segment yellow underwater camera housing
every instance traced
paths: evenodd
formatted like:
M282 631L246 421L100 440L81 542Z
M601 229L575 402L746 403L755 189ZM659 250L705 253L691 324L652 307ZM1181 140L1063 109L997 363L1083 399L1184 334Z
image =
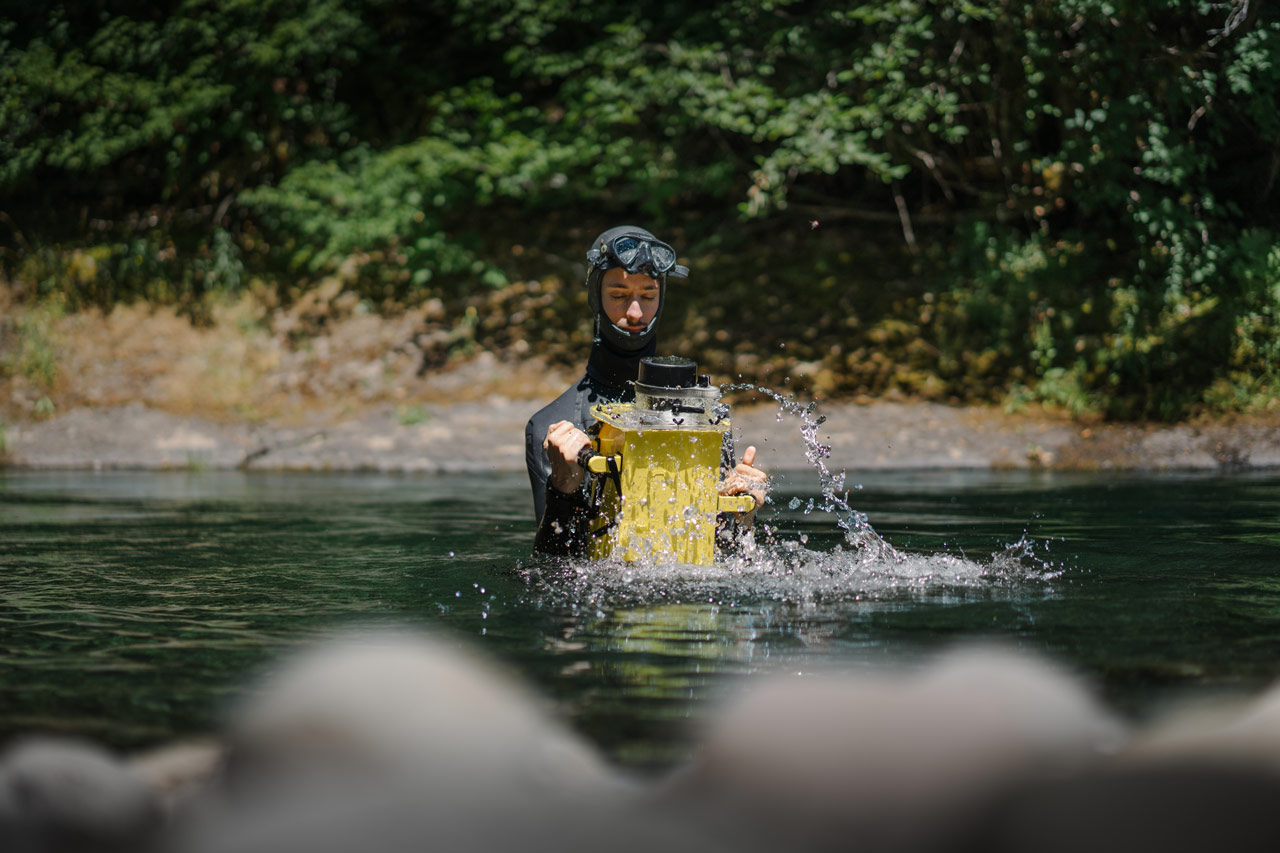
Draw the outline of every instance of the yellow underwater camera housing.
M580 460L591 474L591 503L600 513L591 522L588 552L591 559L656 560L708 566L715 560L718 515L754 509L754 499L749 495L719 496L722 465L732 458L729 409L706 375L698 376L696 362L676 356L642 359L633 403L604 403L592 407L594 447L585 450Z

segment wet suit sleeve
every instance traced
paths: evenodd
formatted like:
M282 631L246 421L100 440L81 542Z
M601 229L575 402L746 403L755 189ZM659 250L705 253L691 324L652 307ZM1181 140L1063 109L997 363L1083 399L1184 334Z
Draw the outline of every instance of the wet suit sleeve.
M550 465L541 444L546 432L546 427L538 422L539 418L535 416L526 427L526 462L534 504L534 520L540 520L544 514L550 469ZM541 435L537 434L541 429Z
M527 424L525 432L526 452L526 462L533 498L535 519L540 521L544 513L551 466L543 446L549 427L559 421L566 420L582 426L579 384L568 389L559 397L533 415Z
M588 537L588 526L590 519L590 508L584 491L580 490L566 495L548 484L545 491L545 510L541 518L535 537L534 550L539 553L554 556L579 556L586 554Z
M539 520L533 548L538 553L564 556L585 554L591 513L584 488L573 494L561 493L549 484L551 467L542 443L551 424L565 419L586 430L588 404L596 400L584 378L531 418L526 428L526 460L534 501L535 517Z

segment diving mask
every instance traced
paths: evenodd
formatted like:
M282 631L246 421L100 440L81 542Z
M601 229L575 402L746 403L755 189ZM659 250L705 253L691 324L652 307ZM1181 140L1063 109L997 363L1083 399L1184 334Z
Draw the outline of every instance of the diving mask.
M688 276L689 268L676 264L677 255L672 247L648 235L636 233L624 233L607 242L602 242L587 253L587 260L593 266L603 270L619 266L632 274L643 272L655 278L664 275L682 278Z

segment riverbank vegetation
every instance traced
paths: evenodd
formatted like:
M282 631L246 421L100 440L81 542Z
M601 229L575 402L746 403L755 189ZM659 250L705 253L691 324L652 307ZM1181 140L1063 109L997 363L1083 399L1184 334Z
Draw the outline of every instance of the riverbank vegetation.
M218 300L258 298L264 323L300 298L383 316L432 318L406 335L427 371L484 349L506 358L578 364L586 346L581 257L594 233L621 220L644 223L679 247L694 271L664 315L664 349L692 354L719 376L795 386L822 398L899 393L932 399L1046 404L1118 418L1176 419L1196 413L1271 410L1280 405L1280 13L1257 2L939 0L681 3L647 8L625 3L512 0L169 0L157 3L40 3L0 19L0 265L13 305L0 327L0 370L50 379L45 317L138 302L177 307L196 325L213 321Z

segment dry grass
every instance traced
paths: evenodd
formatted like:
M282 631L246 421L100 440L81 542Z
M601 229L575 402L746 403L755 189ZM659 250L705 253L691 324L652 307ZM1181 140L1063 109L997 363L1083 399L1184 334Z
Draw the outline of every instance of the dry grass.
M81 406L112 406L136 402L174 413L223 420L293 422L320 416L349 417L369 407L394 403L410 409L418 403L484 399L497 394L515 399L545 399L562 391L569 378L534 359L503 360L487 353L469 353L465 347L450 348L447 331L455 326L436 302L389 317L379 316L335 284L318 288L285 308L254 295L209 307L210 323L196 326L169 306L120 305L107 314L94 310L67 315L43 305L17 305L0 284L0 420L28 420ZM34 347L53 369L37 372L24 366L22 356Z

